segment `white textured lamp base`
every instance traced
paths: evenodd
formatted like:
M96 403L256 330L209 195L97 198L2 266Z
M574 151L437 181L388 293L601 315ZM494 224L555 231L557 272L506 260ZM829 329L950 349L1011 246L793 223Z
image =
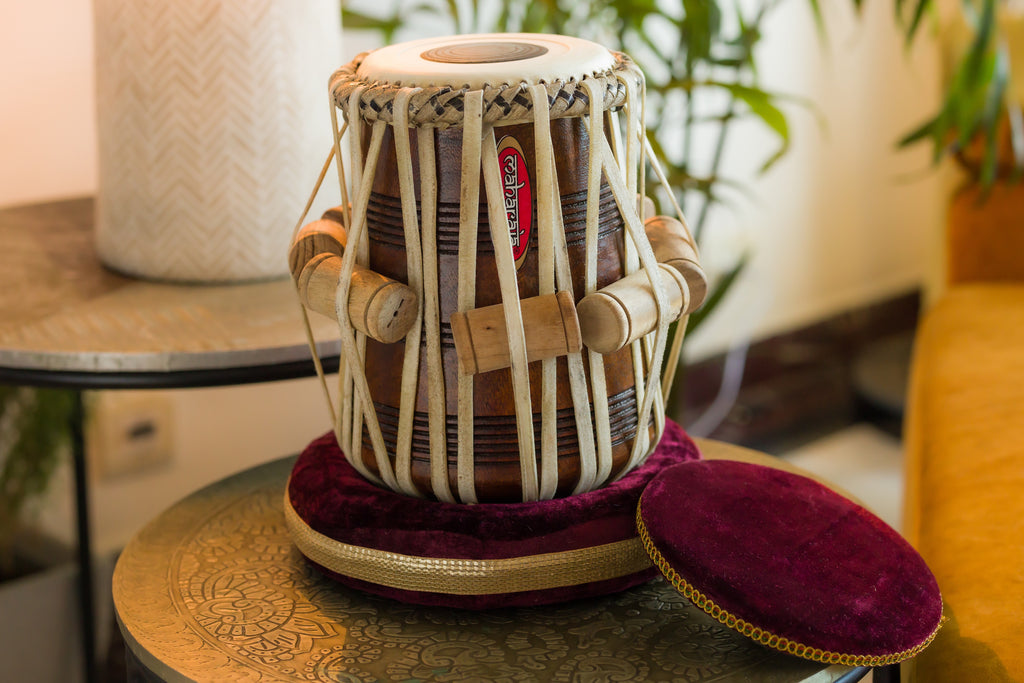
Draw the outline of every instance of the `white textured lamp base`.
M126 274L152 279L213 283L265 279L287 275L287 249L292 230L329 146L326 81L340 60L340 17L337 0L175 0L95 0L100 179L97 209L96 247L103 263Z

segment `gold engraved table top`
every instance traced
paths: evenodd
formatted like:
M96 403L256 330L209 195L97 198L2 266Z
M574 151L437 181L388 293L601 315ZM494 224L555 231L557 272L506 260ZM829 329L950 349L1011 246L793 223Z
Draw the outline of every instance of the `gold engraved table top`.
M0 356L0 367L49 371L106 372L171 372L269 365L308 360L310 356L294 286L289 277L271 281L233 285L187 285L152 282L121 276L101 266L93 246L93 199L85 198L0 209ZM325 317L313 313L309 318L320 345L320 356L338 355L336 324Z
M307 565L292 544L285 526L282 505L284 486L295 459L287 458L242 472L193 494L155 519L126 547L115 569L113 592L116 611L126 643L139 662L167 681L305 681L354 683L368 681L696 681L831 682L852 674L848 667L822 665L766 649L710 619L660 579L616 595L552 606L476 612L418 607L363 594L331 582ZM714 442L701 441L704 456L775 463L771 457Z

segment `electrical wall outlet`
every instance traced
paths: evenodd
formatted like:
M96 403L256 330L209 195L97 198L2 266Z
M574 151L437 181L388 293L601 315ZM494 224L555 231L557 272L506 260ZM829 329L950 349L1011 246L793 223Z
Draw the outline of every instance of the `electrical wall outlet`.
M106 479L135 474L168 465L173 458L173 410L171 398L164 393L153 391L93 392L88 403L88 425L87 442L88 452L97 476Z

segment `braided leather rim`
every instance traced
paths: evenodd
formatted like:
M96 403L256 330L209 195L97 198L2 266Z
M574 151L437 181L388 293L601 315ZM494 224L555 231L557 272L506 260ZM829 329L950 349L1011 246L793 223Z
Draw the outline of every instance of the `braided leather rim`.
M608 72L586 75L581 79L559 80L546 84L551 118L583 117L589 111L589 97L582 84L585 80L604 88L604 110L620 107L627 102L627 90L621 79L633 78L639 88L645 81L641 71L627 55L613 51L614 65ZM395 96L406 87L399 84L361 79L355 74L368 53L364 52L334 73L329 81L329 90L335 104L348 117L350 96L358 90L360 116L368 123L384 121L393 125L393 109ZM426 126L444 128L462 125L464 96L471 89L448 86L421 87L409 100L409 126L414 127ZM514 84L505 83L484 88L483 122L488 123L532 119L532 102L526 91L530 84L523 81Z

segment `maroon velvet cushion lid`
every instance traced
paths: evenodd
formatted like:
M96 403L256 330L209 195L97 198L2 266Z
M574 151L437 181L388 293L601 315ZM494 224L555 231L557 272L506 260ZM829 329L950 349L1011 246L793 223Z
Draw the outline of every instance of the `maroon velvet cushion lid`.
M870 512L809 478L755 464L718 460L685 463L666 469L649 484L641 499L637 522L647 552L673 585L691 601L724 624L768 646L821 662L876 666L900 661L916 654L932 640L942 620L941 598L935 578L916 551L895 531Z
M465 505L418 499L375 486L360 476L344 457L330 433L311 443L295 464L286 492L285 513L293 539L306 557L334 579L359 589L412 603L473 609L551 603L616 592L658 576L640 543L635 526L636 507L647 483L665 468L700 457L696 446L679 426L669 421L661 442L644 464L603 489L555 500L524 503Z

